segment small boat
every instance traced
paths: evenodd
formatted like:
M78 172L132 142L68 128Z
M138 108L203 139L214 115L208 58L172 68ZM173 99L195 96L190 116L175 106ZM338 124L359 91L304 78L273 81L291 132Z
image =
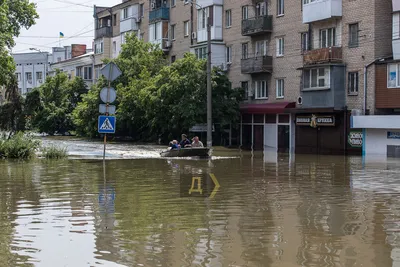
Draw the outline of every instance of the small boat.
M176 149L164 151L160 153L161 157L209 157L209 151L210 149L206 147L202 147L196 148L187 147L187 148Z

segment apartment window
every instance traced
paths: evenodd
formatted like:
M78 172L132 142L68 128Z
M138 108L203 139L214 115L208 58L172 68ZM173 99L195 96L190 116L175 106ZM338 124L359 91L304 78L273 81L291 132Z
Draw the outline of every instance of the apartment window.
M323 68L317 68L304 70L303 89L314 89L329 88L330 86L330 71L329 67Z
M320 48L322 48L331 47L336 45L336 37L335 28L327 28L329 29L324 29L320 30Z
M207 19L210 15L210 8L208 7L206 8L205 9L205 13L201 8L198 12L198 30L206 29L207 25ZM209 19L212 21L212 18Z
M266 15L266 10L264 2L260 2L262 3L258 3L256 6L256 15L257 17Z
M31 83L32 81L32 73L31 72L27 72L26 75L26 80Z
M255 98L258 99L266 99L268 98L267 91L267 85L266 81L255 81Z
M21 73L16 73L16 75L17 81L21 81Z
M305 5L310 3L318 1L319 0L303 0L303 4Z
M199 59L206 59L207 57L207 47L203 47L201 48L196 48L195 50L195 54L198 60Z
M117 26L117 14L114 14L113 17L113 26Z
M140 4L139 9L140 17L144 17L144 4Z
M349 72L348 75L348 94L352 95L356 95L358 94L359 78L358 72Z
M87 66L85 67L78 67L76 71L78 77L80 77L85 80L92 80L92 68L91 66Z
M284 0L277 0L277 15L279 16L284 15Z
M103 40L99 41L96 41L95 44L95 54L99 54L103 53Z
M36 72L36 80L42 80L43 78L43 72Z
M303 32L305 33L301 33L301 46L302 52L310 50L309 49L309 36L308 32Z
M255 54L256 58L258 56L263 56L267 55L267 42L265 41L256 41L255 46Z
M248 43L242 43L242 59L247 59L248 57Z
M128 8L124 8L123 11L123 19L127 19L128 17Z
M176 5L176 0L171 0L171 7L175 7Z
M400 64L389 64L387 65L388 71L388 88L399 88L400 86L400 77L399 73L400 69Z
M359 40L358 35L359 29L359 25L358 23L354 23L349 25L349 47L358 47L359 45Z
M284 79L277 79L276 82L276 98L284 98Z
M226 61L227 63L231 63L232 61L232 48L231 46L227 46L226 49Z
M170 30L170 40L175 40L175 25L171 25Z
M176 60L176 56L174 55L172 56L171 57L171 63L174 63Z
M283 56L284 54L284 38L282 37L277 39L276 40L276 56Z
M184 36L189 36L189 21L185 21L184 24Z
M243 89L244 93L244 98L247 99L249 94L248 89L249 89L248 86L248 81L245 81L241 82L241 88Z
M225 21L226 27L231 27L232 25L232 11L230 10L226 10L225 13Z
M117 49L116 41L113 41L113 52L116 53Z
M242 20L247 20L248 18L248 6L243 6L242 9Z

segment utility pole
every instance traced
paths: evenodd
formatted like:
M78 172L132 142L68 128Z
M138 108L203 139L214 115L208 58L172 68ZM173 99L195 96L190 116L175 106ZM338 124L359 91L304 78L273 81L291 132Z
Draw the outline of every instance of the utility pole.
M211 73L211 19L208 15L207 20L207 147L211 148L212 146L212 94ZM205 9L203 9L204 15L207 15L205 11Z

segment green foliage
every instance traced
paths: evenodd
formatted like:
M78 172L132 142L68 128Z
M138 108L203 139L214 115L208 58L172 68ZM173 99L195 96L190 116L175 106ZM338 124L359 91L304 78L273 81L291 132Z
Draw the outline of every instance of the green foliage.
M74 130L74 126L72 118L72 112L82 100L83 94L87 93L87 88L82 78L77 77L70 81L68 80L68 76L64 73L58 71L54 77L48 77L43 85L27 95L26 105L26 109L32 117L32 126L39 131L52 135L56 133L61 133L63 134L68 131Z
M19 159L25 159L30 158L34 156L36 151L40 146L40 140L35 140L32 136L24 134L23 132L19 132L8 139L4 135L0 139L0 157Z
M65 148L61 148L53 145L53 146L46 147L42 148L42 156L46 158L47 159L60 159L67 158L68 156L67 149Z
M15 45L14 37L18 37L20 33L21 28L29 28L35 24L35 20L39 17L36 11L35 4L27 0L1 0L0 3L0 86L9 83L10 77L14 76L15 65L12 56L8 52L7 48L10 49Z

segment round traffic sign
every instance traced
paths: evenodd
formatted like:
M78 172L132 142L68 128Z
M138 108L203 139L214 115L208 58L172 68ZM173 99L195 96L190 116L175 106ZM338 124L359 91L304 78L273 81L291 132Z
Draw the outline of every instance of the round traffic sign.
M101 100L105 103L111 103L115 101L116 99L116 91L115 89L111 87L112 88L106 88L106 87L101 90L100 95ZM108 100L107 97L107 93L108 95Z

